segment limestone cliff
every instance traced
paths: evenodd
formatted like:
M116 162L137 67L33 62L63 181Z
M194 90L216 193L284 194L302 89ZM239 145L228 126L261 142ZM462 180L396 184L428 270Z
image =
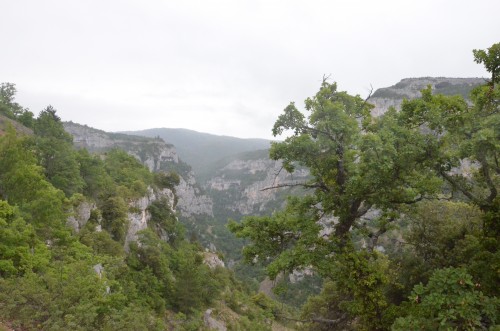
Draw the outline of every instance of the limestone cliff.
M137 241L137 233L142 230L146 229L151 216L147 208L156 200L164 198L170 202L170 209L174 212L174 207L173 202L175 201L174 192L168 189L156 191L151 188L148 188L147 194L141 198L135 199L129 202L129 211L127 214L127 229L125 241L125 246L127 249L131 241ZM90 219L92 210L97 209L97 206L93 203L86 200L82 200L73 207L68 218L67 223L74 231L79 232L86 224ZM101 231L100 220L98 220L97 231ZM168 233L163 233L163 239L168 239Z
M197 186L193 171L189 171L186 175L182 177L178 186L176 186L176 191L178 198L177 206L183 216L189 217L195 215L202 215L213 216L213 204L212 200L209 196L202 194L200 188Z
M399 108L403 99L413 99L421 96L420 91L430 85L436 94L453 95L461 95L467 99L471 90L475 87L485 82L484 78L457 78L435 77L423 77L421 78L406 78L394 85L389 87L379 89L375 91L368 101L376 107L372 111L373 116L380 116L390 107L394 107Z
M176 193L179 199L177 207L182 216L188 217L194 215L212 215L212 204L211 199L206 196L202 195L200 190L197 186L195 178L190 166L180 160L177 154L175 147L159 138L149 138L138 136L114 133L109 133L86 126L70 122L64 123L65 130L73 136L74 145L78 148L85 148L91 152L104 152L113 148L117 148L122 149L139 160L153 172L162 171L174 171L178 173L180 177L180 182L176 189Z
M127 248L130 243L137 240L137 233L142 230L146 229L151 216L148 210L148 208L153 201L160 199L164 197L170 202L170 209L174 210L173 200L174 202L174 194L170 189L165 189L156 192L150 188L148 191L147 195L131 202L130 205L130 210L134 211L127 214L129 223L125 241L125 247ZM163 233L163 240L168 239L168 234Z
M272 188L285 184L290 184L303 181L308 177L308 172L302 168L291 174L283 170L280 161L269 160L268 151L262 151L259 153L245 154L229 162L216 172L214 176L205 183L204 187L207 192L214 200L214 204L219 210L224 208L243 215L260 214L271 211L276 207L280 208L284 202L284 195L290 189L284 188Z
M79 203L75 206L73 208L70 212L70 214L67 220L67 225L77 232L78 232L83 228L90 218L92 209L96 209L96 205L94 203L84 200Z

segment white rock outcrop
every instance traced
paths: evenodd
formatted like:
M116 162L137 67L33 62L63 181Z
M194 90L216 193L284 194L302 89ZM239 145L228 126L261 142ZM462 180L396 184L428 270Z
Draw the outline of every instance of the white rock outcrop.
M73 208L73 210L67 220L67 225L77 232L79 232L83 228L90 218L91 211L96 208L95 204L87 201L80 202L80 204Z
M211 316L213 311L212 309L207 309L204 315L204 323L207 328L211 330L225 331L228 329L227 328L223 322L215 319Z
M170 202L170 207L173 212L175 212L173 204L174 199L174 195L172 191L168 189L163 190L158 192L154 192L150 187L147 195L137 200L133 201L129 206L136 210L136 212L130 213L130 211L127 215L128 219L128 227L126 236L125 241L125 247L127 250L131 242L137 241L138 237L137 233L142 230L146 229L148 226L148 221L150 220L151 216L147 209L155 200L160 199L164 197Z

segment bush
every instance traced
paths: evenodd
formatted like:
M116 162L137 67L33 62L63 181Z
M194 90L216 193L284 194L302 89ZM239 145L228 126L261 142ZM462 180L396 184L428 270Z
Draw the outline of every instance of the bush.
M486 297L480 290L480 284L473 281L472 277L462 268L446 268L436 270L431 277L427 285L419 284L414 287L412 294L409 298L408 307L409 314L405 317L398 318L393 325L393 330L439 330L443 329L466 330L486 329L497 324L500 301L496 297L492 298Z

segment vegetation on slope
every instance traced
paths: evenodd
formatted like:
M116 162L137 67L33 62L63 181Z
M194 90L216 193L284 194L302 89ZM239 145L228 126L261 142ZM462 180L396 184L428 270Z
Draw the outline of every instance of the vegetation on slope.
M221 267L212 269L204 263L203 253L197 243L191 243L184 238L184 231L171 207L174 202L159 193L164 189L174 190L180 179L176 174L166 173L153 174L137 160L123 151L115 149L100 155L94 155L85 150L73 150L71 136L65 132L60 119L50 105L29 122L33 135L19 134L12 125L7 125L0 139L0 319L9 323L13 328L27 330L196 330L204 327L202 315L207 308L216 306L223 310L222 300L234 295L240 300L231 304L242 311L231 321L233 329L241 329L248 325L260 330L270 329L270 325L275 318L271 307L263 307L242 284L235 280L231 272ZM146 195L151 190L161 196L147 208L151 216L149 227L139 233L138 241L125 245L129 219L128 214L136 212L133 202ZM12 84L3 84L0 105L1 114L17 122L27 113L13 101L15 91ZM75 208L84 202L93 205L89 219L77 233L65 225Z

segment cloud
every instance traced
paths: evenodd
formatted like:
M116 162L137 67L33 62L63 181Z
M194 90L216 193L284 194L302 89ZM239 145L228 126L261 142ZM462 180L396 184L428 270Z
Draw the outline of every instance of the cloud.
M498 1L481 0L473 2L444 0L436 1L212 1L109 1L18 0L4 3L0 28L4 31L0 65L1 80L17 83L19 92L18 101L37 112L42 105L54 104L64 120L79 121L104 130L130 130L151 127L184 127L201 131L245 137L271 137L270 132L275 119L290 101L296 101L299 107L306 97L314 94L324 74L330 74L339 84L339 88L366 96L371 85L376 88L392 85L404 77L433 76L484 76L484 70L472 61L471 49L485 48L498 41L499 22L496 16L500 8Z

